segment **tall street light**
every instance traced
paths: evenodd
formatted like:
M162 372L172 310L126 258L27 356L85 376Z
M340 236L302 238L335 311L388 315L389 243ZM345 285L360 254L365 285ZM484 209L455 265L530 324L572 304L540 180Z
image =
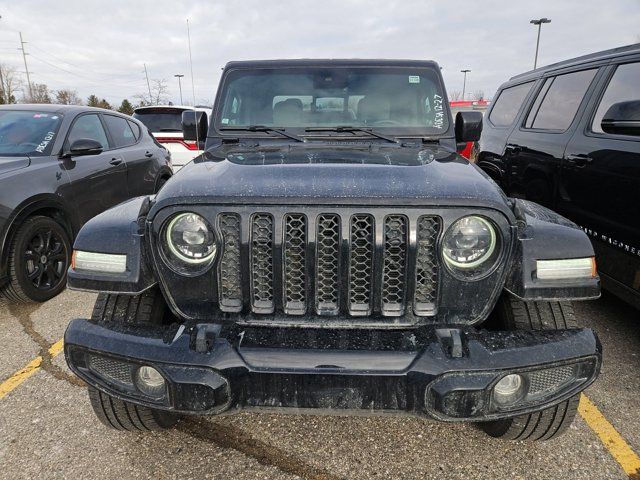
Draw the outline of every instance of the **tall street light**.
M541 27L543 23L551 23L551 19L546 18L542 17L544 18L530 20L530 23L538 26L537 40L536 47L534 63L534 70L536 69L538 56L540 37L541 31Z
M464 69L460 72L464 74L463 88L462 95L462 99L464 102L465 98L466 84L466 79L467 73L468 73L472 71L468 69Z
M177 74L173 76L177 78L178 78L179 87L180 95L180 105L184 105L183 101L181 83L181 78L185 76L182 74Z

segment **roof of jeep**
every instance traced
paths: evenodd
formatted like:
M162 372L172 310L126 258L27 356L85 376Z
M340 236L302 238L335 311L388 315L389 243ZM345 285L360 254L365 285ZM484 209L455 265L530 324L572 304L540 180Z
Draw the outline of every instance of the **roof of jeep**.
M433 68L440 69L436 61L424 60L381 59L278 59L272 60L259 60L231 61L226 64L226 69L235 68L263 68L286 67L303 67L332 66L339 67L362 66L401 67Z

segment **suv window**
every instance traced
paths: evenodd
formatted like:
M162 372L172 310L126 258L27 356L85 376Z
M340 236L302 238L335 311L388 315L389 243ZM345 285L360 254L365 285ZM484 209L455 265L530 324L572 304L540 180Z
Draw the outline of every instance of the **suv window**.
M136 143L136 139L126 119L111 115L104 115L105 122L113 140L116 148L124 147L132 145Z
M500 127L506 127L512 124L525 98L529 92L534 82L530 82L504 89L499 95L489 116L489 119L493 125Z
M134 122L130 121L128 121L130 127L133 133L136 140L137 140L140 138L141 134L141 130L139 126Z
M640 77L640 63L631 63L618 66L614 74L609 83L597 109L592 125L592 131L598 133L604 133L601 127L601 121L608 110L613 104L624 101L636 100L640 100L640 84L638 80Z
M77 118L68 135L67 141L69 146L78 139L88 139L96 141L100 143L103 149L108 149L109 145L105 131L98 115L96 114L87 114Z
M546 80L525 122L525 128L564 131L570 126L589 86L595 75L597 69L591 69L557 76Z

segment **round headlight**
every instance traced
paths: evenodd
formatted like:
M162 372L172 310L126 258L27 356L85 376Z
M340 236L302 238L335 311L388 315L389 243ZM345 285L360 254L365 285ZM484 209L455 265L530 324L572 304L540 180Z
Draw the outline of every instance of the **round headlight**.
M214 233L204 218L197 214L193 213L183 213L174 217L169 223L165 231L165 240L170 252L180 260L189 264L203 264L212 260L216 253L216 243Z
M467 216L456 221L448 230L443 240L442 249L444 258L450 265L460 269L469 269L480 266L491 257L496 247L497 240L495 230L489 221L479 216Z

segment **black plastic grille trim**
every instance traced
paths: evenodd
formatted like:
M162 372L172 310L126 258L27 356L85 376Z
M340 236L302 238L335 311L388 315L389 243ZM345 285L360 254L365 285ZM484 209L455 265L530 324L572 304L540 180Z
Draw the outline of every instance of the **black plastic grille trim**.
M218 216L219 221L218 225L222 235L223 250L220 262L218 287L221 310L227 312L240 312L242 308L241 270L240 253L241 246L240 241L241 227L239 215L234 213L224 213Z
M335 214L324 214L317 217L316 252L316 312L321 315L335 315L339 313L339 279L340 257L340 217Z
M414 313L421 316L434 314L436 309L437 292L438 284L438 270L436 246L436 242L441 228L439 217L429 216L419 216L417 224L417 238L415 278Z
M251 222L251 240L250 255L251 277L251 290L252 310L256 313L273 313L274 309L274 297L273 282L274 278L273 269L273 244L274 228L272 215L265 213L259 213L253 215Z
M287 214L284 218L284 230L283 255L284 269L283 273L284 279L284 308L286 314L303 315L306 311L306 297L307 279L306 258L307 236L307 220L304 214Z
M382 291L382 314L389 316L399 316L404 313L407 266L408 236L408 219L402 215L390 215L385 218L384 232L383 268Z
M369 316L372 311L372 302L373 284L372 279L374 255L374 241L375 227L374 218L370 215L355 215L351 217L350 226L349 280L349 311L351 315Z

